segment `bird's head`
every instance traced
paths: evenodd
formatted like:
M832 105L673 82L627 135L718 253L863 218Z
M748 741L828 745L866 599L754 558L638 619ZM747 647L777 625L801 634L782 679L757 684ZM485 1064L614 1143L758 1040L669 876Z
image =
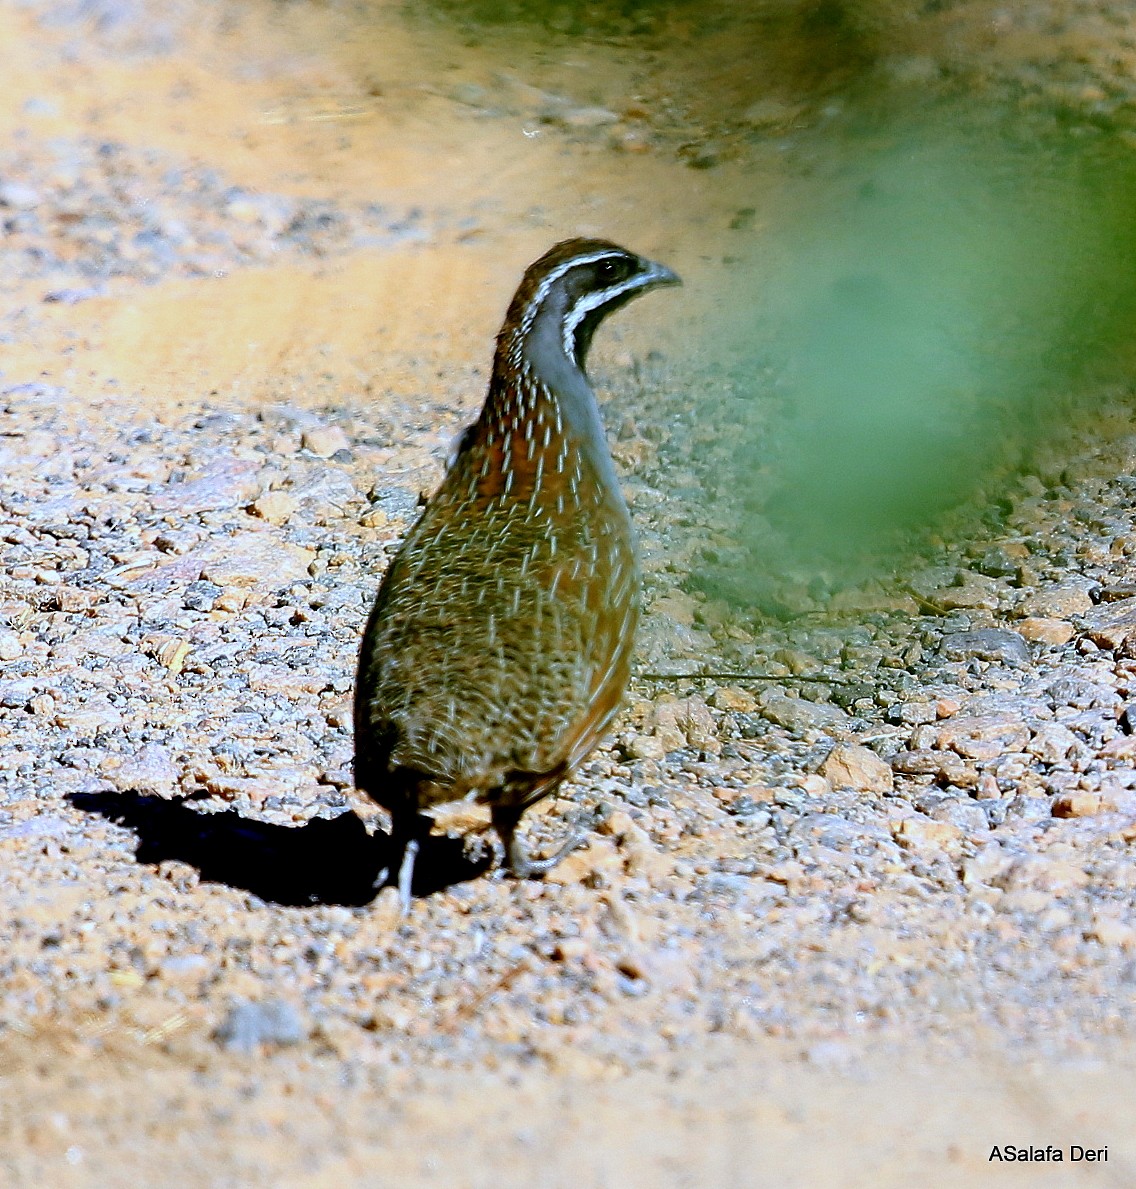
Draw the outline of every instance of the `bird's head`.
M635 297L656 287L681 284L680 277L667 267L640 256L607 240L577 238L558 243L529 267L512 302L501 335L501 346L519 347L536 335L547 349L559 349L582 370L594 332L604 318Z

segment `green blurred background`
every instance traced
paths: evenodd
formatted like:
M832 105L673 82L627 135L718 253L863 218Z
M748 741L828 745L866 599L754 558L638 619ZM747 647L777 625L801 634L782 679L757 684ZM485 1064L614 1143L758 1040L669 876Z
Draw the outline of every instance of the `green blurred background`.
M723 328L729 347L740 353L736 382L751 401L774 400L778 413L734 453L738 483L760 472L741 533L768 558L769 532L779 538L783 557L798 566L849 566L893 552L947 509L998 484L1030 460L1038 444L1092 419L1098 393L1128 376L1136 301L1136 175L1131 148L1105 138L1033 129L1001 113L953 102L916 115L854 115L825 143L824 166L799 183L797 213L777 229L776 259L753 286L743 312Z

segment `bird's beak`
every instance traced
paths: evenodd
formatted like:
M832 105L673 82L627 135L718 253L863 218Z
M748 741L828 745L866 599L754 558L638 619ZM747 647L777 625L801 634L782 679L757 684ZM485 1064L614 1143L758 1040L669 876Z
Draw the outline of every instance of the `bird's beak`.
M678 274L666 266L652 261L645 261L646 268L640 275L643 288L650 288L666 286L682 285L682 281Z

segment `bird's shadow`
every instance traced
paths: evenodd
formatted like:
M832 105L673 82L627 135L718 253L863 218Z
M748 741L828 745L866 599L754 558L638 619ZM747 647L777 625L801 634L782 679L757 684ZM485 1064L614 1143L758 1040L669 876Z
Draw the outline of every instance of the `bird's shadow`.
M243 818L234 811L202 813L185 804L194 798L173 801L135 792L68 793L67 800L79 810L99 815L133 831L137 836L136 861L155 866L166 860L178 860L196 868L202 880L245 890L264 901L286 906L337 905L362 907L377 896L379 875L398 861L386 834L369 835L357 815L348 811L333 819L314 819L292 828ZM414 895L423 896L484 873L490 861L467 858L462 840L442 836L425 839L414 867Z

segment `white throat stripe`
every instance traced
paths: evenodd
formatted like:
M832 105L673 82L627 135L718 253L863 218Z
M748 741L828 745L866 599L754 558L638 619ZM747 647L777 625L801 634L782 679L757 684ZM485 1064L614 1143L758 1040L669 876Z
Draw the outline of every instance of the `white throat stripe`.
M642 273L613 286L585 295L573 306L565 320L563 330L563 344L566 355L571 359L574 355L574 343L575 333L580 323L589 312L606 304L621 293L642 287L645 279Z

